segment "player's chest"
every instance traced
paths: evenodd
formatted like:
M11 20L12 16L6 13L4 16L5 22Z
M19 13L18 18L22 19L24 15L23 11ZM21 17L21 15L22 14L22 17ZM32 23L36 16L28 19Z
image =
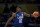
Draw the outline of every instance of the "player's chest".
M17 17L18 19L23 18L23 14L19 14L21 15L17 14Z

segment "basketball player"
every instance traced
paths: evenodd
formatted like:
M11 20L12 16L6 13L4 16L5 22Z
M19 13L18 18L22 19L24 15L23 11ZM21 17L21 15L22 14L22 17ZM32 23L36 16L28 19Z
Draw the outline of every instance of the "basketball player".
M21 9L22 8L18 7L16 8L17 12L12 14L12 16L7 22L5 26L6 27L12 19L13 21L14 19L14 27L23 27L23 22L24 16L29 17L30 17L30 14L28 14L25 12L21 12ZM32 14L32 16L33 16L33 15Z

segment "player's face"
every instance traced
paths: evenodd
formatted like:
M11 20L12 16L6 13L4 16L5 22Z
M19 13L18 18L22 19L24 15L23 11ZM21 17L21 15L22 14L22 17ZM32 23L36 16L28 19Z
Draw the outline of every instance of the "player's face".
M19 8L17 8L17 12L21 12L21 9Z

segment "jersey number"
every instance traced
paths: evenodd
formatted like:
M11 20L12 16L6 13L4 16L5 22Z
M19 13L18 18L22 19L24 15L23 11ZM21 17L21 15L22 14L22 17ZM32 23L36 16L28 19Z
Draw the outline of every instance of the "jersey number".
M20 17L19 22L20 23L22 23L22 19Z

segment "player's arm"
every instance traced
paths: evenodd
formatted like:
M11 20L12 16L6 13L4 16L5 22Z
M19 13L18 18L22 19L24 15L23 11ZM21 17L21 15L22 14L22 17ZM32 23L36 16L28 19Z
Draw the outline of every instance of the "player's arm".
M25 12L24 11L24 16L29 17L34 17L34 14L28 14Z
M30 14L28 14L25 12L24 11L24 16L29 17L30 17Z
M13 18L17 16L16 15L15 12L12 16L7 22L5 26L6 27Z

